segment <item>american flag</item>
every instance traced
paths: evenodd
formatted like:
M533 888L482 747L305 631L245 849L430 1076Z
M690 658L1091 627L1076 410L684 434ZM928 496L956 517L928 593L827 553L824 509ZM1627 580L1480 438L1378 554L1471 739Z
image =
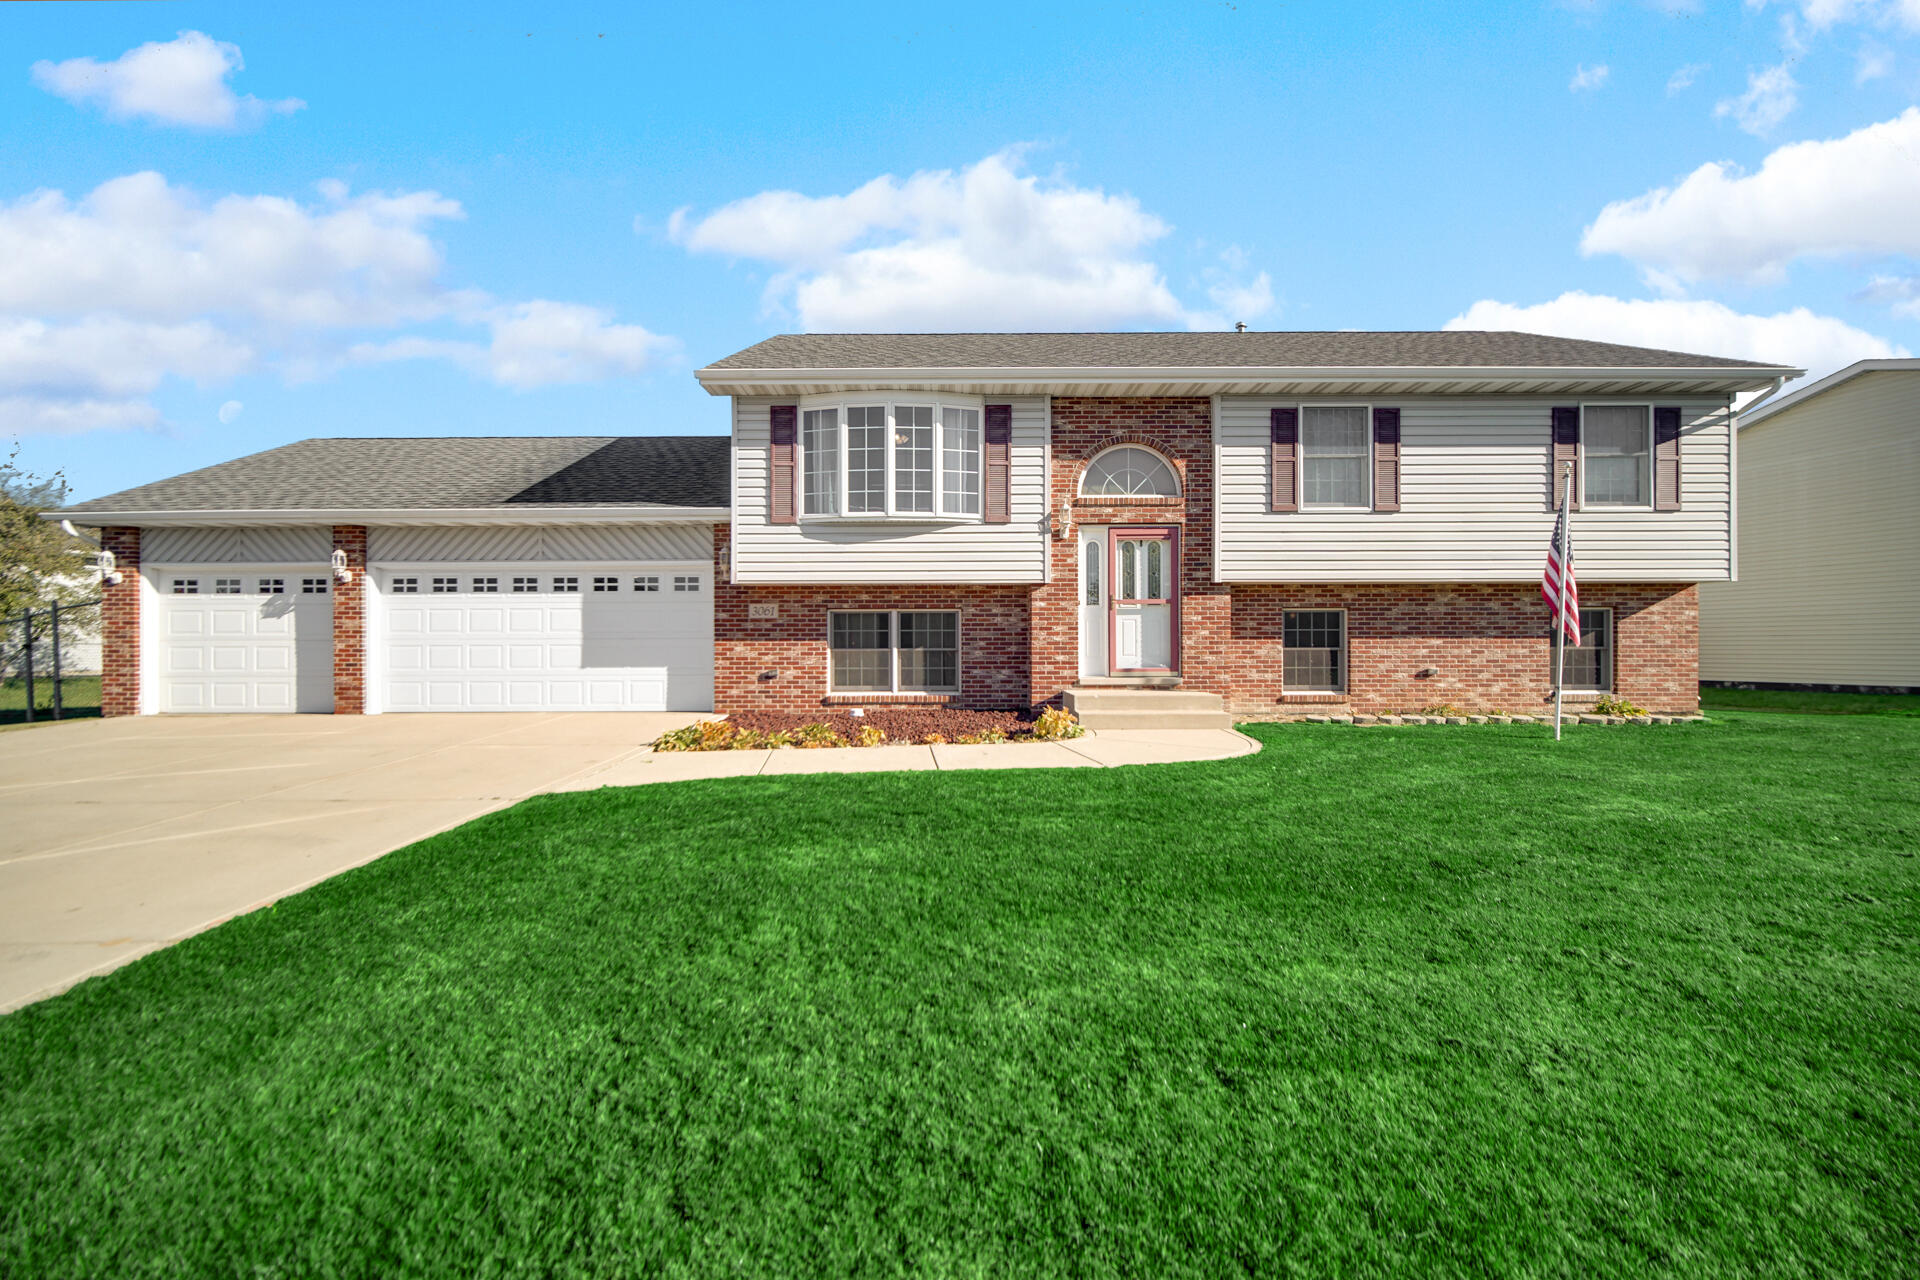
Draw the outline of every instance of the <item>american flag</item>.
M1567 509L1563 503L1558 515L1546 562L1541 591L1559 627L1564 631L1567 641L1576 647L1581 644L1578 593L1573 565Z

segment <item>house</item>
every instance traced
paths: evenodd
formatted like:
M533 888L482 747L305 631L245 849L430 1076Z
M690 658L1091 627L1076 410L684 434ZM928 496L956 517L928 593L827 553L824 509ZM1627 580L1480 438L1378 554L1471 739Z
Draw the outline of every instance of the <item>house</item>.
M206 710L810 709L912 702L990 708L1130 699L1136 713L1260 717L1424 709L1536 711L1551 697L1550 634L1538 586L1560 476L1572 466L1578 498L1575 538L1586 644L1569 654L1569 681L1590 699L1611 691L1662 713L1697 707L1698 585L1733 573L1732 398L1799 372L1774 365L1511 332L780 335L698 370L703 387L730 402L731 437L311 440L88 502L62 513L101 530L124 575L106 594L106 702L109 713Z
M1705 583L1701 590L1701 669L1707 683L1920 693L1920 512L1910 500L1920 485L1920 359L1863 360L1786 396L1764 402L1738 415L1737 449L1740 504L1736 520L1738 581Z

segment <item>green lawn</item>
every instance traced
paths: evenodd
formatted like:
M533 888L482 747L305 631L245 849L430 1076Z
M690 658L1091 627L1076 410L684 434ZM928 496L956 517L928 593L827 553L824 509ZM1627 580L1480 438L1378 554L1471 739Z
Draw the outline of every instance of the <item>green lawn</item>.
M1790 690L1727 689L1703 686L1701 690L1702 705L1705 710L1754 710L1804 714L1889 714L1920 716L1920 695L1879 695Z
M410 848L0 1021L0 1270L19 1276L544 1274L821 1275L1913 1275L1920 1241L1920 720L1732 714L1706 726L1574 729L1556 749L1542 727L1263 727L1263 753L1229 763L1108 770L738 779L536 799Z
M93 676L67 676L62 682L63 719L99 717L101 705L101 677ZM23 677L0 678L0 727L25 724L26 684ZM42 678L35 681L35 723L50 722L53 688L53 680Z

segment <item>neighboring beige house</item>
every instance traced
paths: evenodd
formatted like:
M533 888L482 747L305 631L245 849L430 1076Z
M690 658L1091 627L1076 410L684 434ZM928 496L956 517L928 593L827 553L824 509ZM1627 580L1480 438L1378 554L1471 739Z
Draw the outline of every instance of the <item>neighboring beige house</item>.
M1920 456L1920 359L1865 360L1788 395L1738 415L1737 581L1701 583L1700 677L1707 682L1920 691Z

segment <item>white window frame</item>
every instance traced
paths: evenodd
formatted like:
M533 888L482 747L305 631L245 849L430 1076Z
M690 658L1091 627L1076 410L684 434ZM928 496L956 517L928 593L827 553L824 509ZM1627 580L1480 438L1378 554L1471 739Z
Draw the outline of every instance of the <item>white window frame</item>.
M1602 694L1611 692L1615 684L1617 657L1617 633L1615 629L1615 610L1611 607L1583 606L1579 608L1579 613L1595 612L1604 613L1607 617L1606 627L1607 641L1600 683L1592 686L1572 684L1565 685L1568 692Z
M957 696L964 686L964 614L959 608L866 609L828 609L826 625L826 676L829 695L853 697L863 696L884 697L906 695ZM955 622L955 668L954 685L944 688L902 688L900 678L899 618L902 613L931 614L952 614ZM834 680L833 620L837 615L882 614L888 619L889 689L839 689Z
M796 409L796 447L801 509L795 514L800 522L983 523L986 500L986 427L984 398L949 394L922 395L897 392L878 392L868 395L853 394L802 398ZM880 511L848 512L849 459L847 409L878 406L885 409L884 462L883 466L884 500ZM931 407L933 418L933 509L929 511L900 510L898 506L896 444L898 407ZM979 441L975 457L980 511L947 511L946 430L944 410L951 408L975 413ZM806 513L805 496L812 488L804 439L805 414L822 411L835 411L838 426L834 513Z
M1121 506L1134 500L1160 501L1181 500L1184 496L1179 469L1174 464L1173 460L1157 449L1138 443L1121 443L1101 450L1088 460L1081 473L1074 497ZM1130 495L1089 493L1086 488L1086 481L1101 458L1124 449L1132 449L1147 453L1159 459L1172 476L1174 488L1172 494L1144 494Z
M1351 402L1316 402L1297 404L1299 452L1296 480L1298 505L1301 511L1342 512L1372 512L1374 499L1373 433L1373 407L1371 403L1359 404ZM1350 409L1359 408L1363 414L1362 457L1363 492L1360 504L1309 502L1305 495L1307 480L1307 413L1314 409Z
M1282 682L1283 694L1295 694L1325 697L1336 695L1344 696L1348 693L1350 680L1351 640L1347 609L1304 606L1296 608L1283 608L1281 620L1282 642ZM1288 647L1285 642L1286 618L1289 613L1333 613L1340 617L1340 635L1339 658L1334 689L1296 688L1287 682L1285 671L1285 655Z
M1579 402L1580 422L1578 449L1578 502L1582 510L1621 511L1652 511L1655 481L1654 469L1654 402L1640 399L1604 399ZM1643 409L1646 422L1646 485L1645 500L1639 503L1598 501L1589 499L1586 492L1588 475L1586 412L1591 407L1618 407ZM1553 502L1557 510L1562 494L1556 490Z

